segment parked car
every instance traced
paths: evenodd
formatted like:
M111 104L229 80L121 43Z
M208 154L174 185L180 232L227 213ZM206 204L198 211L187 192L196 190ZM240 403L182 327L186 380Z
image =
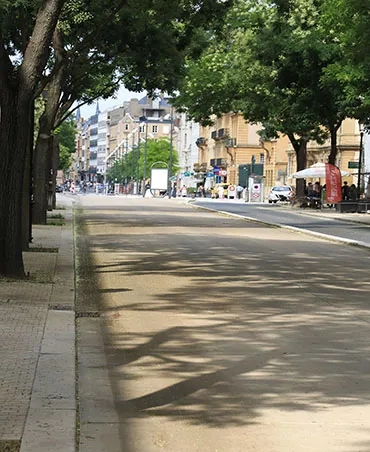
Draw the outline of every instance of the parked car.
M215 198L218 199L219 197L220 187L223 187L223 197L226 198L228 197L228 192L229 184L225 183L218 183L212 188L211 193L211 198Z
M268 195L268 202L271 203L277 203L278 201L285 202L289 201L293 198L294 194L292 187L288 185L284 185L282 186L276 186L272 187L272 188Z

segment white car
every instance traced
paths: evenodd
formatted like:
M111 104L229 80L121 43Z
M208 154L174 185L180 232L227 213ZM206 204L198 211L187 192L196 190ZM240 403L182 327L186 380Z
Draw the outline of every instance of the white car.
M268 202L271 203L276 203L280 201L286 202L291 200L294 194L294 193L291 186L286 185L282 186L273 186L268 195Z

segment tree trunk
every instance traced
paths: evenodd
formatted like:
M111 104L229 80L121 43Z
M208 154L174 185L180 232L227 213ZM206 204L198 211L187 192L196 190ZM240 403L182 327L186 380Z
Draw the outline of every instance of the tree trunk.
M35 165L34 198L33 224L46 224L47 219L48 201L49 190L52 189L49 182L52 180L53 160L54 147L52 134L54 130L55 122L58 110L64 71L64 66L60 63L51 80L46 89L46 99L44 111L39 120L39 130L36 142L35 151L35 157L34 161Z
M0 192L0 275L19 277L24 275L24 269L22 253L22 191L25 167L25 162L31 129L31 108L36 87L45 68L50 51L50 44L63 4L66 0L47 0L40 3L32 33L24 50L21 66L15 66L0 33L0 105L1 109L0 124L0 172L2 179L2 188Z
M331 151L328 159L328 163L335 165L336 161L337 151L337 132L340 126L340 123L339 125L333 126L330 129L331 147Z
M32 190L31 187L33 175L32 172L32 158L34 128L34 104L32 101L30 109L30 132L27 147L25 161L25 167L23 179L22 190L22 250L28 250L29 244L32 240L31 208L31 194Z
M40 127L35 147L34 162L34 193L33 216L32 220L34 224L46 224L47 218L47 209L48 205L47 200L49 175L50 173L50 147L52 146L51 127L45 119L43 114L40 120Z
M30 110L32 103L32 98L29 93L20 92L12 88L2 92L3 99L1 111L0 132L0 173L2 177L2 185L4 189L0 190L0 274L13 277L24 277L24 270L22 252L23 245L22 238L22 192L24 176L26 152L31 129L31 120Z
M298 139L294 138L294 134L287 134L295 151L296 155L297 166L296 171L300 171L306 168L307 158L306 160L307 154L307 139L302 137ZM304 196L304 192L305 184L304 179L296 179L296 195L299 199Z
M56 181L57 173L59 165L59 142L58 137L55 136L53 142L53 147L52 168L53 169L52 176L52 186L53 194L52 209L56 209Z

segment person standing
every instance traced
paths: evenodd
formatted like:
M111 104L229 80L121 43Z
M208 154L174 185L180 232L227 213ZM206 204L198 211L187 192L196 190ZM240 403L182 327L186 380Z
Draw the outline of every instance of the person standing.
M185 185L183 185L180 191L181 193L181 197L187 197L187 189Z
M239 184L238 185L236 188L237 195L237 199L241 199L244 188Z
M358 200L357 199L357 189L355 184L353 184L349 187L348 194L348 199L352 201Z
M349 189L348 182L346 181L344 181L342 188L342 200L349 200Z

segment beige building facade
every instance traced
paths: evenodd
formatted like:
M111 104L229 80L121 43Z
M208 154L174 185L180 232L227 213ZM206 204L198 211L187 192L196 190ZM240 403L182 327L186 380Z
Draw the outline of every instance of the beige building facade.
M231 113L215 119L213 126L200 128L200 136L197 141L198 151L198 161L194 166L194 173L198 172L210 174L215 168L220 168L220 178L213 177L212 183L221 182L246 186L246 177L255 175L262 176L265 197L272 186L288 184L295 187L295 179L291 178L291 174L297 171L295 153L287 136L281 135L278 139L269 141L262 141L258 132L263 127L258 124L251 124L246 121L241 114ZM360 135L358 121L351 119L346 119L338 130L337 139L338 152L336 165L341 169L351 174L342 178L350 184L357 182L357 169L350 168L359 161ZM307 150L307 167L317 162L327 162L330 151L330 140L321 145L314 142L309 142Z

